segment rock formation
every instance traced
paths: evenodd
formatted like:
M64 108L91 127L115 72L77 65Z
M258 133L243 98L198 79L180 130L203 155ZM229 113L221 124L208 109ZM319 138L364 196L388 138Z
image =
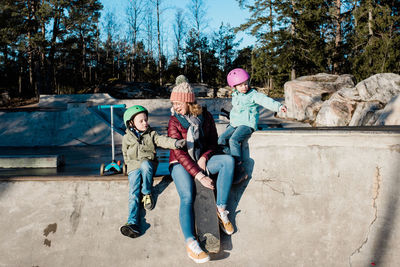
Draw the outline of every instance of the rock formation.
M400 125L399 99L400 91L400 75L392 73L380 73L372 76L354 85L354 78L350 75L341 75L319 74L311 76L305 76L289 82L285 83L285 103L288 108L287 115L281 114L278 115L298 120L310 122L313 126L351 126L374 125Z

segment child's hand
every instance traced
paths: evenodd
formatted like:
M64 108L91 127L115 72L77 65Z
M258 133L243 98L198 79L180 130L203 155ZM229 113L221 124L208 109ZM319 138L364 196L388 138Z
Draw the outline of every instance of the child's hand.
M179 149L181 149L185 147L186 145L186 140L184 139L179 139L181 140L177 140L175 143L175 146Z
M284 105L281 106L281 111L285 113L287 112L287 107Z

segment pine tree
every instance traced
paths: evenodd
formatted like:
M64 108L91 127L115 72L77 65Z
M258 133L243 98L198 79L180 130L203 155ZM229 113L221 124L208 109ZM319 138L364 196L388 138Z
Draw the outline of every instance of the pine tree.
M354 12L355 25L353 42L352 65L354 75L359 81L377 73L388 72L400 72L400 16L399 12L400 4L400 0L384 1L367 0L365 1L360 1Z
M233 29L230 25L225 26L222 22L218 31L213 34L212 42L212 46L215 51L215 55L218 60L218 66L220 71L217 80L220 84L225 82L225 78L228 73L233 67L233 61L236 57L236 52L235 48L240 44L237 42L235 42L235 35Z

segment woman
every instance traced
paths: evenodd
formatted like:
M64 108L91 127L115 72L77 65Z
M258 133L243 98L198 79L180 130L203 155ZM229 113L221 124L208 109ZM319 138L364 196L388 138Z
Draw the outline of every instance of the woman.
M193 204L195 196L195 184L194 179L198 179L203 186L212 189L216 187L217 195L216 203L217 205L216 209L222 230L230 236L234 231L233 227L228 218L228 212L226 209L226 205L232 182L234 170L234 159L229 155L216 155L217 143L218 138L215 123L211 114L196 103L195 96L192 88L188 82L182 82L173 88L170 99L173 105L168 127L168 136L178 139L186 139L187 143L187 147L180 150L176 149L170 151L170 171L180 198L180 205L179 216L181 228L185 238L188 256L197 263L200 263L209 261L209 255L201 249L196 239L194 232L194 225ZM208 175L218 173L216 184Z

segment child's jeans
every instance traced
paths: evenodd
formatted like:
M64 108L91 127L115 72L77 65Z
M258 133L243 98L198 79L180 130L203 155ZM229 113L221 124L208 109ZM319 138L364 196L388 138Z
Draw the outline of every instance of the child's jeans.
M224 146L224 153L232 155L236 160L240 161L244 160L242 158L242 148L241 146L243 141L244 141L250 137L254 131L251 127L246 126L242 125L235 127L228 125L228 126L225 131L218 139L218 144ZM229 140L229 146L228 148L227 140Z
M170 167L170 172L178 192L180 199L179 219L182 231L186 242L189 240L195 239L194 234L194 219L193 206L195 195L194 179L184 168L181 164L175 164ZM234 159L228 155L214 155L207 161L207 168L211 174L219 173L216 182L217 197L216 202L217 206L225 208L227 203L233 177L234 165Z
M129 186L129 200L128 205L129 211L128 224L139 224L139 215L140 195L140 191L143 194L150 194L153 182L154 168L154 164L150 161L142 161L140 168L136 169L132 171L128 174ZM140 187L142 183L142 188Z

